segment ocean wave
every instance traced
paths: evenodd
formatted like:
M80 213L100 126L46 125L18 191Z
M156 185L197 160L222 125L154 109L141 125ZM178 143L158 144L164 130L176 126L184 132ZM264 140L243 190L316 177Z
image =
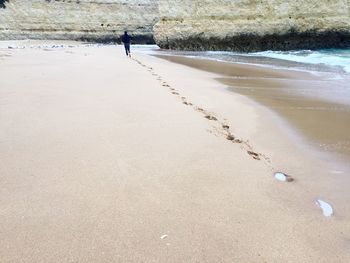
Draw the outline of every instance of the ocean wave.
M289 51L270 51L251 53L248 55L256 56L260 56L290 61L318 65L322 65L341 68L346 72L350 73L350 49L329 49L327 50L321 50L313 51L309 50Z

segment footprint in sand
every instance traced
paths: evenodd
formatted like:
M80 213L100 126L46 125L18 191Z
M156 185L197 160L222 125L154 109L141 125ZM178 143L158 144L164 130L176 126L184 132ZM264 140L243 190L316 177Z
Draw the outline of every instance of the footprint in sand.
M252 151L248 151L246 152L256 160L260 160L259 154Z
M226 139L230 141L234 141L235 139L235 138L232 134L228 134L226 138Z
M193 106L193 104L187 101L185 97L181 97L181 98L183 102L183 104L190 106Z
M216 121L217 121L217 118L211 115L206 115L205 118L209 120Z
M180 95L179 94L178 92L172 92L172 94L176 95Z
M242 140L238 139L235 138L232 134L228 134L226 138L226 139L235 143L242 143Z

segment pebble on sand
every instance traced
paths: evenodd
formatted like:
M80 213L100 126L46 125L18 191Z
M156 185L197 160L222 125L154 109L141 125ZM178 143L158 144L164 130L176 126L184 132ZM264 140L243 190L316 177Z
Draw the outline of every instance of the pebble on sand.
M280 181L285 182L292 182L294 179L290 176L281 172L277 172L276 174L275 172L275 178Z

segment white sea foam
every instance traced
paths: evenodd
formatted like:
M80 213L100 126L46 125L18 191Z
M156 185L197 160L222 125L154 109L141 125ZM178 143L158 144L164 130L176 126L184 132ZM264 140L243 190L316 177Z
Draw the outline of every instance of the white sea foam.
M350 49L329 49L327 50L323 50L313 51L309 50L287 51L269 51L249 53L245 53L225 51L171 51L167 53L170 55L177 55L200 59L206 59L224 62L230 62L244 64L252 64L258 66L292 70L301 71L305 71L317 75L318 71L325 72L333 72L332 78L342 79L342 77L338 75L334 76L334 73L343 73L345 72L350 73Z
M224 51L161 51L153 50L155 53L173 56L183 56L196 59L202 59L218 61L229 63L235 63L288 70L288 71L307 72L311 74L321 81L321 85L317 86L315 80L308 89L294 90L297 94L304 96L308 96L320 98L327 101L332 101L343 104L350 105L350 86L348 85L350 78L350 49L331 49L314 51L309 50L289 51L270 51L251 53L244 53Z
M308 50L290 51L269 51L253 53L250 53L250 55L266 57L285 60L303 63L318 65L322 65L342 68L346 72L350 73L350 49L331 49L327 50L323 50L313 51Z

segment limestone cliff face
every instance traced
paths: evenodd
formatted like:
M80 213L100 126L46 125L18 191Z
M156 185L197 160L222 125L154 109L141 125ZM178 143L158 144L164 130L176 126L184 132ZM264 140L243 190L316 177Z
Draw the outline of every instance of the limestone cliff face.
M350 0L178 0L176 1L160 1L159 7L161 19L154 27L156 43L163 48L197 50L229 50L252 51L272 49L284 50L288 49L303 48L350 47Z
M118 40L124 29L131 31L137 43L151 43L154 35L158 45L164 48L199 50L230 50L251 51L271 49L278 50L301 48L350 47L350 0L0 0L0 39L57 39L88 40L105 42Z
M0 39L23 39L27 38L38 39L53 39L88 40L105 42L118 40L123 31L128 29L135 37L136 42L143 43L149 43L153 41L153 27L159 17L158 0L60 0L1 0L0 5Z

